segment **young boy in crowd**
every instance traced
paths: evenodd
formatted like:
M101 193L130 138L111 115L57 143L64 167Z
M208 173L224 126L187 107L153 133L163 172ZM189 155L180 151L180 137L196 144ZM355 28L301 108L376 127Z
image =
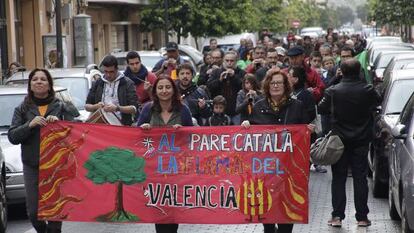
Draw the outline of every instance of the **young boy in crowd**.
M323 67L321 78L324 83L326 87L328 87L330 79L335 75L334 66L335 68L335 62L334 58L330 56L327 56L323 58L322 63L322 69Z
M210 126L224 126L229 125L231 124L231 120L229 116L224 113L225 112L226 104L226 99L221 95L217 95L213 100L213 114L212 116L208 118L207 125Z

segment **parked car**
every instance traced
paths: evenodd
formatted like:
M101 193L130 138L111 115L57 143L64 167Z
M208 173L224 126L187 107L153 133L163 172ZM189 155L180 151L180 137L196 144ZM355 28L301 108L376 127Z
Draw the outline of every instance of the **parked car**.
M410 50L408 51L414 50L414 46L412 44L404 43L390 43L392 44L378 45L373 47L367 50L367 56L368 64L369 66L373 66L373 64L380 52L387 51L393 51L397 50L401 51L406 50Z
M370 39L367 45L367 49L369 49L374 46L380 44L386 44L397 43L401 43L403 42L401 37L387 36L376 36L378 37L374 37L370 38Z
M308 36L310 36L312 38L317 38L323 34L323 29L320 27L304 27L306 28L302 28L300 34L301 37Z
M159 51L135 51L140 55L141 59L141 62L150 72L152 69L155 65L163 56ZM124 71L127 67L127 63L126 56L128 52L119 51L115 51L110 54L114 56L115 56L118 62L118 68L120 71ZM102 60L99 66L101 69L102 65Z
M384 88L385 90L382 103L375 117L374 130L374 138L370 146L369 154L368 158L369 162L369 166L372 172L373 186L373 193L374 197L386 197L389 177L388 174L388 159L392 142L392 135L391 131L394 127L401 112L404 106L414 89L414 74L413 70L397 70L392 72L390 80Z
M371 79L375 82L381 82L383 78L383 74L385 69L392 59L394 57L398 55L405 54L409 54L414 55L414 50L403 51L399 50L393 50L389 51L381 51L375 60L372 67L368 67L368 71L369 69L371 73Z
M203 54L195 48L189 45L183 45L179 44L178 47L179 53L181 56L188 57L194 66L195 66L197 70L198 72L200 67L203 63ZM161 54L165 54L166 52L165 47L163 47L159 50Z
M250 39L253 41L253 45L255 48L256 44L256 36L252 33L243 33L241 34L229 35L217 38L218 37L209 37L204 40L202 47L202 51L203 55L206 51L210 51L209 44L210 39L215 38L217 41L218 48L222 49L225 53L231 49L238 50L240 46L240 40L243 39Z
M24 203L25 201L25 195L23 173L23 165L21 159L21 150L20 145L14 145L9 142L7 137L7 133L11 123L15 108L22 102L27 94L27 85L6 85L0 86L0 106L2 106L2 114L0 114L0 139L2 151L5 157L6 187L6 196L9 204ZM69 104L72 104L70 96L66 88L58 87L54 87L56 93L56 97ZM0 190L0 201L1 199L1 188Z
M92 77L92 73L89 72L83 68L69 68L67 69L51 69L49 70L54 80L54 85L63 87L67 89L72 99L73 103L80 113L80 117L76 120L84 121L88 118L89 114L84 107L89 90L91 87L95 77ZM13 76L6 80L6 85L21 84L27 84L30 71L26 71L24 72L19 72L13 75Z
M413 93L401 113L396 126L392 129L393 137L392 150L389 157L389 212L391 219L396 220L402 219L402 232L407 233L414 232L414 161L414 95Z
M377 87L380 93L383 93L383 89L382 87L387 85L386 83L390 80L390 76L391 72L395 70L410 69L414 69L414 54L401 54L403 55L398 55L391 59L390 63L387 66L384 71L383 76L382 82L379 86L378 84Z
M1 140L0 143L0 169L1 173L0 178L0 233L5 233L6 231L8 219L8 205L6 195L6 169L5 158L4 154L2 150L2 146L3 142Z

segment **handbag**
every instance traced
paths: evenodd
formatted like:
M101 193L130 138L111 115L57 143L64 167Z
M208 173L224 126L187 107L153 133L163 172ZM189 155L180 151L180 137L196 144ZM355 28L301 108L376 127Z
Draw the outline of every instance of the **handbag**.
M312 164L321 165L331 165L336 163L340 159L342 155L344 150L344 146L339 136L332 133L330 130L325 136L318 139L311 145L310 154Z
M344 149L344 145L340 137L334 134L331 129L325 136L318 139L311 145L310 151L311 163L318 165L331 165L336 163L341 157L343 153ZM334 114L333 99L333 94L332 92L331 105L331 121L334 122L335 120Z

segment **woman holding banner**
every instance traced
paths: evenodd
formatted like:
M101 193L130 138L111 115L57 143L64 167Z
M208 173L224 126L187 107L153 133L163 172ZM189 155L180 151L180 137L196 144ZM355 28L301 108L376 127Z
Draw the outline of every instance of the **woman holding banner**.
M310 120L301 102L292 96L292 90L289 84L288 78L286 74L280 71L280 69L270 69L267 73L263 82L263 90L264 98L260 100L254 105L252 115L251 113L249 120L242 121L242 127L249 128L251 124L271 125L274 124L278 125L297 124L308 124L308 128L312 131L315 127L313 125L309 124ZM264 224L264 233L272 233L276 232L280 233L291 233L293 229L293 224L278 224L278 229L276 230L275 224Z
M137 125L143 129L148 130L152 127L172 127L176 129L185 126L193 126L191 113L188 107L181 103L179 92L175 84L172 79L165 75L158 78L155 82L152 91L152 97L153 101L145 104L139 117ZM159 233L176 233L178 229L178 224L155 224L156 232Z
M37 219L38 211L38 187L40 147L40 129L50 123L60 120L74 120L73 112L60 100L55 97L55 92L53 88L53 80L49 72L45 69L35 69L29 74L28 93L23 102L15 109L11 125L8 134L9 141L13 144L21 144L23 171L26 194L26 204L28 216L37 233L61 233L62 222L48 221L41 221Z

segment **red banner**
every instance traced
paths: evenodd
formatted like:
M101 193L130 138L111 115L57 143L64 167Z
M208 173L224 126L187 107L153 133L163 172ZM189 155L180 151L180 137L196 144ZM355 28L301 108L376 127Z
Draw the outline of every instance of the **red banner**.
M156 223L190 223L211 224L264 223L308 223L309 147L309 132L305 125L275 126L253 126L249 129L243 129L239 126L223 127L184 127L177 130L170 128L154 128L150 130L142 130L138 128L67 122L58 122L41 129L39 199L39 218L48 220Z

